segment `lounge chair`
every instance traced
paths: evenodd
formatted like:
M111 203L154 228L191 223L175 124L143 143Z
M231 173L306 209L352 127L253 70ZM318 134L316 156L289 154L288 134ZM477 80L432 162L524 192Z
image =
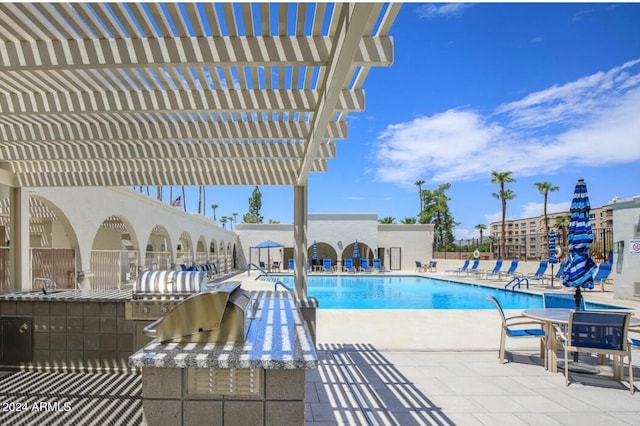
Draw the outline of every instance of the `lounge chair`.
M624 358L627 356L630 394L634 394L633 373L633 367L631 359L631 346L628 340L629 325L631 313L627 312L595 311L585 310L587 311L570 311L569 323L566 333L560 327L556 327L557 338L558 342L564 348L565 372L565 385L569 386L569 353L589 353L601 355L611 355L613 359L613 373L615 379L622 380L624 375Z
M490 296L486 299L494 303L500 315L502 321L499 354L499 362L504 364L505 344L506 337L517 338L541 338L546 347L546 332L542 329L543 323L533 320L522 315L506 317L499 301L493 296ZM532 325L536 325L540 328L528 328Z
M293 271L294 267L294 260L293 258L289 258L288 261L288 269L291 271Z
M373 259L373 264L374 268L376 271L381 273L386 272L386 268L382 265L381 260L382 259L376 258Z
M498 279L502 280L504 274L504 279L506 279L511 278L517 274L516 270L519 264L519 260L512 260L512 261L507 271L502 272L501 270L498 274Z
M330 258L324 258L323 261L323 268L325 272L330 272L332 271L331 260Z
M469 259L466 259L464 262L462 267L460 268L455 269L451 270L445 270L445 274L450 273L454 273L456 274L460 272L464 272L468 269L470 261Z
M503 259L498 259L493 269L491 270L479 270L474 272L475 276L481 278L484 276L485 278L489 276L490 275L495 275L499 274L500 271L503 263Z
M556 308L575 309L575 293L543 293L543 308ZM584 297L581 297L580 306L580 310L584 310L586 309Z
M344 260L343 271L348 272L354 272L355 274L356 270L355 267L353 265L353 259L349 258L345 259Z
M361 260L361 264L360 271L363 272L372 272L373 270L373 268L369 266L368 261L369 260L364 258L362 259Z
M603 263L599 265L598 269L593 278L594 285L601 284L601 292L604 292L605 283L610 282L609 276L611 272L612 266L610 263Z
M476 272L478 269L480 260L475 258L471 267L465 270L460 271L457 275L459 275L464 274L468 276L469 275Z
M544 280L549 278L545 274L548 267L548 260L544 260L540 262L538 268L533 274L529 274L525 275L521 274L515 274L522 276L520 277L525 278L530 282L535 281L540 284L544 283Z

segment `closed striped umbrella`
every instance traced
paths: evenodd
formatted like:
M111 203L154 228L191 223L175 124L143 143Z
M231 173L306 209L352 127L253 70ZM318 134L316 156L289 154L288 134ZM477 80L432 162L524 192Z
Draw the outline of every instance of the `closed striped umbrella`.
M576 185L573 198L570 209L571 214L568 232L568 241L569 249L567 264L563 277L563 285L567 287L572 287L576 288L576 309L578 309L581 296L580 288L591 289L594 287L593 282L593 275L596 269L596 265L589 255L589 251L593 241L593 235L591 226L589 220L590 204L587 192L586 184L583 179L579 179Z
M312 259L314 260L318 260L318 249L317 242L314 240L312 248Z
M550 230L548 240L549 264L551 264L551 288L554 284L554 273L553 271L555 263L558 263L557 251L556 250L556 233L554 229Z
M355 259L356 259L360 258L359 245L358 241L356 240L355 240L352 257Z

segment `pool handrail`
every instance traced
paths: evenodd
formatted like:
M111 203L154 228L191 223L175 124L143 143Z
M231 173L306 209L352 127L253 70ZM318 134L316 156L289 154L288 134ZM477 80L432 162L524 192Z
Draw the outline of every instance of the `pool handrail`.
M278 285L279 285L285 288L287 291L291 292L294 290L286 285L286 284L279 280L277 280L274 285L274 291L277 291Z
M269 276L269 273L265 270L262 268L258 266L253 263L249 263L247 266L248 275L250 275L251 267L252 267L258 270L263 274L267 276Z

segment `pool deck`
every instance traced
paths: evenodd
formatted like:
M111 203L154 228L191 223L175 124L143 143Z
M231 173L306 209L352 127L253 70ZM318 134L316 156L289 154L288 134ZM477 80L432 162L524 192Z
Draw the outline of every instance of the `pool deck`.
M307 373L305 408L305 424L311 426L380 424L415 425L586 425L594 424L637 425L640 414L640 392L630 396L627 383L613 380L610 366L601 367L601 375L571 374L572 384L565 388L563 373L553 374L543 369L537 342L532 340L507 340L507 363L500 365L497 358L500 322L495 308L484 311L323 310L317 311L317 328L319 368ZM140 375L123 372L115 374L84 374L78 378L46 372L41 379L25 372L13 374L12 386L5 386L4 377L0 392L0 402L15 401L47 402L66 401L71 403L69 414L76 424L147 424L142 414ZM0 412L0 424L66 424L66 413L32 413ZM273 284L255 280L256 272L249 276L245 272L229 279L242 281L245 289L273 290ZM591 291L585 295L588 301L620 304L610 292ZM634 350L635 364L634 375L640 383L640 351ZM83 393L81 387L69 386L75 379L92 388L90 393ZM505 282L482 281L483 284L502 288ZM591 357L581 354L581 362L594 362ZM546 288L530 288L531 292L544 292ZM419 275L443 277L441 273ZM625 305L639 307L625 301Z
M566 388L563 373L552 374L543 368L538 343L533 339L507 339L507 363L501 365L498 361L500 318L493 308L485 310L317 310L317 338L319 345L320 368L307 379L306 425L364 424L373 420L379 424L502 425L584 425L589 424L636 425L640 414L640 392L630 396L627 382L613 381L611 367L602 367L599 375L570 374L572 383ZM598 290L584 292L588 301L627 306L640 309L640 304L616 299L611 291L602 293ZM505 282L450 276L441 272L417 274L465 282L476 283L502 289ZM243 287L263 289L272 285L255 281L255 273L243 279ZM540 294L547 291L572 292L556 283L554 289L531 286L528 292ZM634 376L640 379L640 350L634 350L635 363ZM581 355L581 361L592 362L589 356ZM414 271L396 273L414 275ZM507 311L508 316L519 311Z

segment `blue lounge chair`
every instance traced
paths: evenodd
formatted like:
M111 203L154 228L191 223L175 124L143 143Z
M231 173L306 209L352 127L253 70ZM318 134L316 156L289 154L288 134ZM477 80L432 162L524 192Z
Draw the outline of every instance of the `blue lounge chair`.
M360 270L363 272L372 272L373 270L374 269L370 267L368 263L368 259L364 258L362 259L361 260L361 265Z
M500 363L504 363L505 345L506 337L517 338L539 338L546 342L546 333L542 328L543 324L539 321L535 321L522 315L510 317L506 317L499 301L494 296L490 296L486 299L494 303L500 315L502 321L499 354ZM528 327L534 325L540 326L537 328L529 328ZM527 328L522 328L526 326Z
M450 273L457 273L466 271L468 269L470 261L469 259L466 259L464 262L462 267L460 268L455 269L451 270L445 270L445 274Z
M544 275L548 267L548 260L544 260L539 263L538 269L532 274L528 274L524 276L529 282L538 282L539 285L543 283L545 279L548 279L548 276Z
M610 263L601 263L599 267L593 278L594 285L601 284L601 291L604 292L605 283L610 281L609 276L611 272L612 266Z
M568 330L565 332L557 326L558 339L564 350L565 369L565 385L569 386L569 352L577 353L581 352L602 355L611 355L613 359L613 370L615 379L622 379L624 372L624 356L628 361L628 370L630 393L634 394L633 373L633 367L631 363L631 346L628 340L629 325L631 313L627 312L595 311L586 310L586 311L570 311Z
M325 272L330 272L332 271L331 260L330 258L324 258L323 261L323 268Z
M475 276L481 278L486 278L490 275L498 275L502 267L503 261L502 259L498 259L493 269L489 271L490 270L479 270L475 272Z
M501 279L504 274L504 278L510 278L517 274L516 270L519 264L519 260L513 260L510 265L507 271L498 273L498 278Z
M478 269L480 260L478 259L474 259L472 266L469 268L468 269L459 271L457 275L466 274L464 275L469 275L476 272Z
M378 258L374 258L373 261L374 269L378 272L386 272L386 268L382 265L381 261L382 260Z
M293 271L294 267L294 260L293 258L289 258L288 261L288 269L291 271Z
M349 258L348 259L344 259L344 263L343 270L347 272L356 272L356 270L354 266L353 265L353 259Z

